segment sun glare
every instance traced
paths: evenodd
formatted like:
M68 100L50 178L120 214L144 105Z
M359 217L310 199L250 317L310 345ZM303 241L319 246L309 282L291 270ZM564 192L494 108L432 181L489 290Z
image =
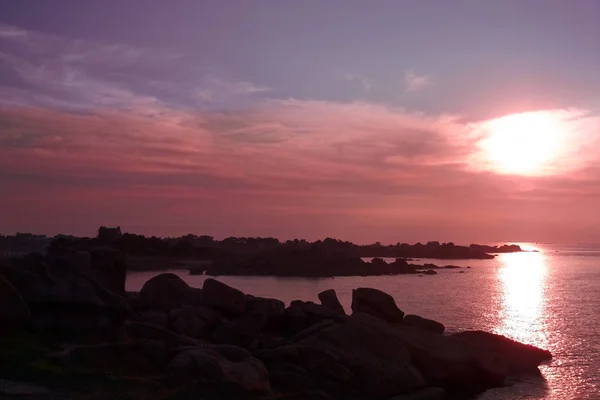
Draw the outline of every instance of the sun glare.
M489 162L493 164L495 169L501 173L525 175L542 175L549 168L559 155L560 149L566 133L566 127L562 118L550 112L531 112L527 113L509 115L487 122L484 126L486 137L480 142L480 146Z

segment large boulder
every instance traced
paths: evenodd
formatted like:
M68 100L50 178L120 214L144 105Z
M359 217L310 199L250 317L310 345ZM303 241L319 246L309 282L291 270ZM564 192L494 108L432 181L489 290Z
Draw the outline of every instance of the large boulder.
M269 298L257 297L250 295L246 295L246 306L247 312L249 312L261 314L268 318L279 316L283 314L285 310L285 305L283 301L276 299Z
M266 325L268 317L264 314L253 312L249 312L238 318L221 325L216 329L213 335L213 340L217 343L230 344L247 348L254 348L258 347L262 327Z
M318 297L322 305L336 312L341 314L345 314L344 309L340 302L334 289L329 289L318 293Z
M481 331L466 331L452 335L455 338L459 338L465 341L478 352L486 356L493 357L500 355L508 367L510 374L517 374L525 372L537 372L539 364L551 360L552 356L550 352L533 346L517 342L504 336Z
M429 386L441 387L452 393L469 394L477 393L489 388L503 385L508 374L507 364L501 355L486 355L476 350L467 342L459 338L447 336L413 327L399 325L394 327L395 331L399 334L399 341L406 347L415 366L420 370Z
M279 330L283 335L293 335L325 320L333 319L341 315L337 312L328 307L310 302L306 302L298 300L294 300L278 320Z
M145 283L140 292L139 308L153 309L167 311L180 308L186 305L195 305L201 303L202 294L200 289L192 288L178 276L172 273L162 273L152 278Z
M169 313L169 317L171 320L170 326L172 330L178 333L195 338L207 338L222 317L219 312L211 308L202 306L200 307L184 306L184 308L173 310Z
M336 398L345 398L358 395L368 398L386 398L423 387L425 382L417 369L411 364L409 354L401 341L401 336L393 327L378 319L363 313L358 313L349 317L338 319L339 322L323 322L322 327L294 343L259 352L258 357L265 363L271 374L272 383L282 390L304 391L311 390L321 390Z
M125 331L129 337L137 342L144 341L154 341L159 343L169 349L173 349L188 346L196 346L202 343L200 340L187 336L179 334L158 326L150 324L134 321L126 321L124 325Z
M223 283L209 277L203 284L203 301L205 305L215 308L231 316L238 316L243 314L246 310L246 297L244 293Z
M358 288L353 290L352 295L352 303L351 307L354 313L362 312L370 314L385 321L393 323L397 322L401 322L405 313L398 308L392 296L382 291L371 288Z
M403 325L410 326L425 330L436 333L444 333L445 327L442 323L429 319L423 318L419 316L415 315L407 315L403 318L402 323Z
M166 311L158 310L153 310L149 309L151 310L146 310L137 315L135 319L140 322L146 323L158 326L166 329L169 325L169 315Z
M30 316L30 312L26 302L16 289L4 279L0 276L0 326L5 327L16 325L20 325L28 322Z
M213 335L213 340L218 343L225 343L253 349L260 345L261 337L264 331L273 330L273 328L284 314L285 306L282 301L274 299L257 297L246 295L246 310L244 314L219 326L215 331Z
M202 385L217 385L225 389L237 388L240 392L255 393L270 393L271 389L268 372L262 362L255 358L247 351L238 347L227 345L202 345L185 350L177 355L168 366L167 373L173 380L179 383L188 383L196 382Z
M45 258L39 255L32 255L14 259L0 269L0 275L16 289L26 302L31 312L31 321L34 327L43 330L52 328L74 330L109 330L113 331L121 325L130 312L127 301L104 287L89 270L81 267L78 262L60 257Z
M144 346L138 343L124 342L117 342L113 343L106 343L87 345L76 345L70 346L65 350L51 355L52 359L58 361L60 365L69 370L79 370L112 372L118 374L132 377L155 376L161 372L159 367L148 354Z

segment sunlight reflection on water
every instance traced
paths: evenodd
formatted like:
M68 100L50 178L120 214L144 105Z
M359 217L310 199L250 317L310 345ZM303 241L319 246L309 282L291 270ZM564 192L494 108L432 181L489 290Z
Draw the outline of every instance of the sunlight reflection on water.
M289 304L294 298L318 302L318 293L327 289L335 289L342 304L350 313L352 290L357 287L374 287L391 294L403 311L443 322L450 333L462 330L478 329L495 332L551 351L554 357L551 363L540 366L541 376L526 376L510 381L508 386L489 390L478 396L476 400L598 400L600 391L600 316L600 246L526 245L518 243L526 250L538 249L539 253L528 252L499 255L492 260L453 260L452 264L472 268L460 270L440 270L438 275L421 277L414 275L356 277L341 277L322 279L283 278L256 276L222 276L219 280L253 295L279 298ZM127 278L127 290L139 291L145 282L160 271L131 271ZM189 275L186 270L172 271L194 287L201 287L207 276ZM439 265L447 264L447 260L426 260Z
M547 340L544 313L546 302L545 292L546 288L547 267L544 253L530 252L532 253L518 253L502 254L497 257L502 266L496 271L501 285L502 301L499 323L495 332L520 341L538 346L543 348L547 346Z

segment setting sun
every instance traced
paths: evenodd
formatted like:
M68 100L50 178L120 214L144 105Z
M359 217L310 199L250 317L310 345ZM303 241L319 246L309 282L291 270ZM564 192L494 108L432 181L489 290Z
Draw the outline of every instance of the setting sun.
M526 175L536 175L543 174L545 169L551 166L558 156L566 132L563 119L549 112L528 112L530 113L515 114L495 119L486 123L484 128L488 136L479 144L484 152L487 159L492 162L498 171L504 173Z

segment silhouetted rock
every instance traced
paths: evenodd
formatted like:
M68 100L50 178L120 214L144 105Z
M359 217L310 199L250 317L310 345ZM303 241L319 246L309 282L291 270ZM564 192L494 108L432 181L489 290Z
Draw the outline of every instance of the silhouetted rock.
M332 319L341 314L327 307L310 302L306 302L294 299L284 313L282 323L284 326L284 332L288 334L295 334L309 327L325 320Z
M498 253L508 253L519 252L523 251L519 245L511 244L513 245L492 246L473 244L469 246L470 249L478 252L491 253L493 254Z
M399 335L385 322L364 314L355 314L341 322L332 324L323 328L295 343L259 353L258 357L263 360L271 375L272 383L281 390L300 391L322 390L335 398L347 398L357 394L370 398L385 398L399 393L408 392L424 386L424 382L419 372L411 365L408 353L400 341Z
M216 308L230 315L236 316L244 313L246 309L246 297L244 293L240 291L214 279L208 279L204 281L203 288L203 301L205 305Z
M56 329L97 331L104 330L114 330L120 326L129 313L127 301L104 287L94 276L89 269L81 268L70 258L47 258L37 255L31 255L24 257L12 259L0 268L0 275L15 288L26 302L31 314L31 321L34 327L41 329Z
M182 308L173 310L169 313L170 325L171 329L176 332L193 338L205 338L209 337L214 328L222 318L219 312L211 308L202 306L198 307L188 306L183 306Z
M149 361L147 350L144 346L138 343L128 342L116 342L110 343L75 345L69 346L65 351L54 353L52 356L63 368L73 370L99 371L118 370L132 377L155 375L160 373L160 366L154 363Z
M468 394L478 393L488 388L502 386L508 374L507 365L501 354L493 354L487 355L474 349L468 342L455 337L446 336L411 327L398 327L397 329L401 337L401 341L409 351L412 361L423 374L428 385L441 387L450 392Z
M345 314L344 308L341 304L334 289L329 289L318 293L318 297L322 305L328 308L341 314Z
M428 275L436 275L437 273L436 271L432 269L428 269L428 270L422 272L423 274Z
M222 389L233 388L241 390L240 395L244 392L253 393L271 393L271 387L268 373L262 362L255 358L247 351L238 347L227 345L202 345L184 351L177 355L168 366L167 371L174 381L187 384L197 382L201 386L205 384L222 385Z
M126 331L129 336L138 340L152 340L157 341L169 349L173 349L188 346L196 346L203 342L188 336L182 335L161 327L155 325L144 323L131 321L127 321L124 325Z
M255 311L251 311L233 320L220 325L215 331L213 335L213 341L217 343L223 343L230 344L247 348L257 348L259 344L261 330L265 325L269 318L267 314Z
M259 314L264 315L267 319L282 315L285 310L285 305L283 301L277 299L258 297L246 295L246 312L258 313Z
M353 290L352 295L352 303L351 307L354 313L362 312L367 313L388 322L401 322L404 316L404 314L397 306L392 296L379 290L371 288L358 288Z
M476 351L490 357L501 356L503 360L507 365L509 373L516 373L537 371L537 367L544 361L548 361L553 357L549 351L540 349L534 346L520 343L503 336L482 331L467 331L455 334L452 336L461 339L467 342L476 349Z
M163 328L167 328L169 324L169 314L165 311L161 310L157 310L149 309L151 310L146 310L142 312L138 315L136 319L141 322L150 324L158 326Z
M402 321L402 325L410 326L425 330L436 333L443 333L445 329L444 325L442 323L415 315L406 315Z
M174 274L161 274L147 282L139 296L128 292L120 297L100 283L93 265L93 251L61 246L54 247L52 256L30 256L12 260L0 268L0 327L3 341L7 321L31 322L35 330L17 328L25 334L13 343L2 343L1 358L12 357L4 364L27 379L40 373L38 365L45 371L60 371L60 378L67 383L81 381L81 371L86 371L82 385L100 398L115 398L104 389L117 385L122 393L129 393L129 387L122 389L123 379L135 378L144 383L144 393L135 398L149 398L148 394L167 394L173 398L208 399L234 398L239 399L356 399L433 400L443 398L445 392L452 398L464 398L489 388L504 385L508 377L538 371L537 365L552 358L549 352L497 335L479 331L464 332L450 336L443 335L444 326L438 322L403 313L389 294L368 287L353 290L351 316L345 315L333 290L319 293L322 304L294 300L287 309L280 300L252 296L212 279L206 279L203 290L191 288ZM69 329L69 345L60 351L63 341L56 338L54 328ZM111 265L114 253L108 251L97 265ZM87 374L94 374L102 380L89 382ZM445 245L433 243L427 247L437 248ZM74 374L63 379L71 370ZM12 354L26 354L15 358Z
M152 278L145 283L140 292L140 296L139 307L167 311L174 309L181 308L186 305L194 305L201 301L201 290L192 288L180 278L176 275L172 273L163 273Z

